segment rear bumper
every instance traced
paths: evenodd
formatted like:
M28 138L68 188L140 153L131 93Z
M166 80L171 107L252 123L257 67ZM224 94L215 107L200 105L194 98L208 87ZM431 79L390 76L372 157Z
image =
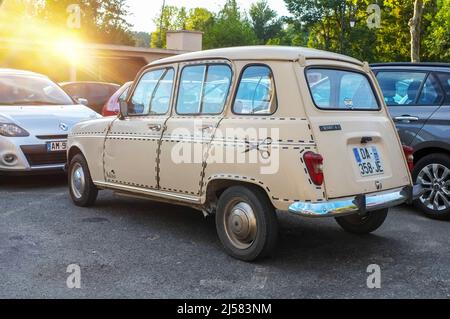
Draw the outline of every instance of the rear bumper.
M323 202L314 203L308 202L297 202L290 205L289 212L300 216L313 218L320 217L330 217L350 215L359 213L360 214L381 209L392 207L405 203L409 203L418 198L422 193L420 186L408 186L400 188L381 192L368 194L364 194L352 197L345 198Z

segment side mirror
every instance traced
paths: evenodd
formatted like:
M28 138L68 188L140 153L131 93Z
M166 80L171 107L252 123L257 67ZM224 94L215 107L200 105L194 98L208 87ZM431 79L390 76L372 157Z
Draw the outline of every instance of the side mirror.
M80 98L77 98L75 99L77 103L87 106L88 106L88 102L89 103L87 99L79 97Z
M119 103L120 107L120 111L119 116L121 119L125 118L128 114L128 103L125 101L120 101Z

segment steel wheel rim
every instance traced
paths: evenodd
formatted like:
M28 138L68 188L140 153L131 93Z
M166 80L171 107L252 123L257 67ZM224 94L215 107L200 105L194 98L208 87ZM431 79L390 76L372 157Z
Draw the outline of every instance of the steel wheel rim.
M84 192L86 183L85 182L85 178L84 171L82 167L79 163L75 163L72 168L71 175L71 187L73 195L78 199L82 198L81 197Z
M235 202L229 204L224 217L224 228L229 241L238 249L246 249L250 247L256 239L257 227L256 217L252 208L250 205L244 202Z
M450 169L441 164L434 163L426 166L419 172L417 179L417 183L423 187L424 191L423 195L419 199L421 203L429 209L436 211L442 211L450 208L450 192L449 188L450 184Z

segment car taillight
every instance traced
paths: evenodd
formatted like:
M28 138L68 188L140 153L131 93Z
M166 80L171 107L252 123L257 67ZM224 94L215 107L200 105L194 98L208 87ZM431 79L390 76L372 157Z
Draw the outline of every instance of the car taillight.
M306 152L303 157L309 174L312 182L316 185L322 185L323 183L324 178L323 171L323 157L319 154L317 154L313 152Z
M118 102L115 97L116 96L112 96L105 105L102 110L102 115L105 116L113 116L118 114L120 106L119 106Z
M403 145L403 149L407 162L409 170L412 172L414 168L414 158L413 154L414 152L413 148L405 145Z

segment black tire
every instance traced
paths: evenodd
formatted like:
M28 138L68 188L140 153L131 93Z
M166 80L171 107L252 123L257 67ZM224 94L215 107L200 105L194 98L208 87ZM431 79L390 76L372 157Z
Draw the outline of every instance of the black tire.
M413 180L415 184L421 184L418 178L419 175L422 170L429 165L434 164L438 164L443 166L450 170L450 158L447 154L435 153L426 156L422 158L417 162L415 166L412 174ZM433 219L444 220L450 220L450 208L440 210L427 207L427 205L421 201L421 199L419 199L414 202L414 205L418 208L428 217ZM427 192L422 195L422 199L426 197L427 195L431 195L431 192ZM450 175L448 179L450 181ZM448 189L450 192L450 187Z
M272 253L276 245L278 234L278 223L275 210L264 191L256 187L252 186L247 187L241 186L233 186L224 191L219 198L216 215L216 227L219 238L227 253L233 257L245 261L251 261L268 256ZM249 242L247 247L238 247L231 238L237 233L229 231L230 226L226 226L227 219L232 227L238 227L229 215L238 219L238 223L243 220L253 220L253 225L256 225L256 230L248 237L254 237ZM231 212L236 211L235 207L246 207L251 210L253 218L241 219ZM245 222L240 225L245 230ZM249 226L248 229L255 229Z
M98 189L94 184L92 180L88 166L86 160L82 154L76 154L70 162L68 173L68 180L69 190L72 200L75 205L82 207L88 207L94 205L97 198L98 193ZM84 186L81 191L77 194L73 182L74 176L73 172L75 168L79 168L81 167L84 178Z
M340 217L335 218L338 224L346 231L350 233L357 234L367 234L372 232L378 229L384 222L386 218L388 213L388 209L383 209L375 211L368 212L366 216L362 216L358 214L356 214Z

